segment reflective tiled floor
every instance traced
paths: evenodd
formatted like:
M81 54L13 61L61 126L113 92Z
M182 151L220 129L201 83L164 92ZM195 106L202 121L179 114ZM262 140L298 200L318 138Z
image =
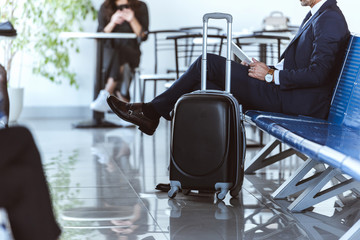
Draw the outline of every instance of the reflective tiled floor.
M148 240L217 239L338 239L358 218L360 207L358 202L349 197L345 206L335 198L329 200L304 213L292 214L286 211L287 201L273 201L269 196L291 173L303 160L292 158L263 169L252 175L246 175L242 192L238 199L232 199L228 195L223 202L215 203L213 194L200 194L193 192L188 195L178 194L174 200L169 200L166 193L159 192L154 189L157 183L168 182L169 146L169 123L162 121L154 137L143 135L135 128L96 129L75 129L70 126L77 120L24 120L21 124L29 127L33 134L40 150L51 190L54 206L58 220L63 230L62 240L95 239L123 240L130 239ZM246 159L250 159L260 149L248 148ZM252 129L247 129L249 136L253 134Z

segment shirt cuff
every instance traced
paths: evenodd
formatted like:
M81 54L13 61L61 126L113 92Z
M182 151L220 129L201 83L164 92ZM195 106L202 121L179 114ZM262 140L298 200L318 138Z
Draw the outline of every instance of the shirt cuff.
M279 70L275 70L274 73L274 81L275 85L280 85L279 74L280 71Z

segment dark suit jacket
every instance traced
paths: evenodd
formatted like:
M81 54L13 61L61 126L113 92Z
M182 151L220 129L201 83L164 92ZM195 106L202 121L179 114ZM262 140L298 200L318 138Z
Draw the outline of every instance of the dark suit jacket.
M44 173L40 155L34 140L30 131L23 127L18 126L0 130L0 183L0 207L5 208L9 219L12 233L15 239L29 239L44 240L57 239L61 231L54 216L48 186Z
M285 58L284 65L284 70L280 71L280 94L283 104L282 103L283 112L297 114L309 115L315 117L326 118L329 110L332 92L339 74L350 34L348 28L346 21L340 9L338 8L336 0L328 0L310 20L298 33L294 38L280 58Z

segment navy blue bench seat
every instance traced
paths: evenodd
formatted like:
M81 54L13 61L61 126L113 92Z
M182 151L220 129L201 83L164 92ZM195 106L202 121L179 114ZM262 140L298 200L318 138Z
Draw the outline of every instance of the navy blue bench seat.
M249 111L245 114L250 117L252 122L256 124L261 129L298 151L313 159L323 162L341 170L360 181L360 129L347 126L345 124L339 125L329 121L302 116L293 117L284 114L280 114L256 111Z
M318 203L335 196L342 200L342 193L351 190L354 196L360 197L360 77L360 36L351 36L346 55L336 88L333 97L328 118L324 120L303 116L292 116L276 113L257 111L249 111L245 112L245 118L249 123L254 124L263 131L276 138L266 145L253 159L245 162L245 172L249 173L292 155L296 154L305 160L304 164L271 195L275 200L295 196L295 200L289 205L288 209L293 212L300 212ZM342 239L360 239L360 220L341 238ZM278 144L285 144L291 148L274 155L270 154ZM330 183L331 187L325 187Z

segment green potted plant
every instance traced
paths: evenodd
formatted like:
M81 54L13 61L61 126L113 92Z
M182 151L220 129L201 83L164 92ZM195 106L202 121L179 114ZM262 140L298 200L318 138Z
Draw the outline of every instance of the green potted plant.
M76 80L76 74L68 69L70 63L69 54L69 49L75 49L77 53L79 50L74 39L63 39L58 37L61 32L78 31L83 31L82 22L89 17L95 20L97 16L97 12L90 0L5 0L5 4L0 9L0 22L6 21L10 21L18 32L16 38L5 40L0 40L0 45L5 56L5 61L4 65L8 73L8 81L10 102L10 121L16 121L19 114L19 109L15 109L16 106L22 107L23 90L20 85L20 78L14 91L14 84L9 84L10 81L13 81L11 73L14 57L21 52L26 51L30 53L34 60L32 69L33 73L44 77L52 82L59 84L63 82L67 82L72 86L78 88L78 84ZM14 92L18 92L18 99L16 100L14 96Z

